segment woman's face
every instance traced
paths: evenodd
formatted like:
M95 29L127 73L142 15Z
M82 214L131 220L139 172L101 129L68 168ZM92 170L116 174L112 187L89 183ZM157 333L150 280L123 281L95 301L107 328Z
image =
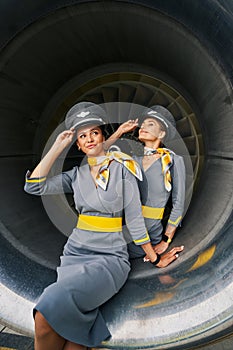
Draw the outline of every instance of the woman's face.
M104 152L103 143L105 140L102 131L100 127L95 125L90 125L92 126L85 126L79 129L78 128L77 135L77 142L76 140L77 145L86 155L90 157L94 157L104 155Z
M143 142L150 141L152 142L158 140L158 139L161 140L163 139L166 133L166 132L162 130L160 125L156 120L155 118L148 118L144 120L139 130L139 140Z

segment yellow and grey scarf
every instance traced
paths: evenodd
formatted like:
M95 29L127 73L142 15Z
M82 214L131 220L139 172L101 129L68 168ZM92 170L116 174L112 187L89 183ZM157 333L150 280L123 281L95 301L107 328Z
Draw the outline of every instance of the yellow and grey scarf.
M171 153L174 153L169 150L170 149L163 148L151 149L153 148L144 147L144 155L147 155L160 154L161 156L162 171L164 175L164 181L165 187L168 192L170 192L172 187L171 184L171 175L170 170L169 170L172 165L172 160Z
M96 182L102 189L106 190L107 188L108 183L110 175L109 167L110 163L114 160L120 163L125 167L137 178L141 181L142 179L142 173L140 167L136 161L131 157L125 153L121 152L113 151L115 152L109 152L104 156L89 158L88 159L88 165L93 166L101 164L101 166L99 170L96 178Z

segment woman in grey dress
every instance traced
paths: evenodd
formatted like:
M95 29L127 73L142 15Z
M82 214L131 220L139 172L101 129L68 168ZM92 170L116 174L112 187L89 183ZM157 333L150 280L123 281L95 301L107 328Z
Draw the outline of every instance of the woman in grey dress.
M105 113L101 107L91 103L84 102L74 105L67 114L67 123L70 128L59 135L51 148L32 173L28 172L26 178L25 190L29 193L37 195L51 194L64 192L73 193L76 209L79 214L78 222L65 246L60 265L57 270L57 281L46 288L37 303L34 310L35 324L35 350L74 350L97 346L111 336L99 307L117 293L126 281L130 268L126 243L122 233L122 215L124 214L130 234L136 245L140 245L152 263L157 267L165 267L178 257L178 253L182 251L183 247L174 248L162 258L154 252L143 219L136 177L141 178L140 168L134 160L125 154L119 153L105 154L103 146L104 138L102 127L104 121ZM53 164L64 149L70 145L75 136L77 145L86 155L88 162L84 165L50 178L47 176Z
M139 186L142 204L143 213L150 238L155 251L160 254L166 251L173 238L177 228L181 222L184 210L185 194L185 168L183 158L162 145L172 139L176 135L175 121L171 113L165 107L158 105L145 109L140 118L140 126L138 134L138 138L144 145L144 156L133 156L141 166L143 177L143 181L139 182ZM108 139L107 143L108 147L125 133L134 130L139 124L137 119L130 120L120 125L117 131ZM133 243L128 245L131 258L141 257L145 255L144 251ZM164 211L170 196L172 200L172 205L167 224L164 232L162 222Z

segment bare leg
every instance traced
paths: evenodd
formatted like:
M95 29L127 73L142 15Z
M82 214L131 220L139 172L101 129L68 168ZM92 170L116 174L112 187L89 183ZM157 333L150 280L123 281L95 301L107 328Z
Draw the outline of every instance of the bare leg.
M73 343L74 342L67 341L63 349L64 350L85 350L88 348L86 347L85 346Z
M63 338L53 330L41 313L37 311L35 317L35 350L62 350L65 344L66 340Z

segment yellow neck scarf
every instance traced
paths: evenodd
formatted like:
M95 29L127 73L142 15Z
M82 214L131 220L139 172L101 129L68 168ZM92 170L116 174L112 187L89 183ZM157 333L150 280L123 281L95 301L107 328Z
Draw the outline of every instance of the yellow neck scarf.
M170 192L172 188L171 183L171 175L170 170L169 170L172 165L172 162L171 151L165 148L157 148L156 150L145 147L144 150L144 155L151 155L157 153L161 155L162 171L164 175L164 181L165 187L168 192Z
M114 160L120 163L125 167L136 177L141 181L142 179L142 175L140 167L136 161L131 157L125 153L121 152L113 151L115 152L109 152L104 156L89 158L88 159L88 165L93 166L101 164L101 166L99 170L96 178L96 182L102 189L106 190L107 188L108 183L110 175L109 168L110 163Z

